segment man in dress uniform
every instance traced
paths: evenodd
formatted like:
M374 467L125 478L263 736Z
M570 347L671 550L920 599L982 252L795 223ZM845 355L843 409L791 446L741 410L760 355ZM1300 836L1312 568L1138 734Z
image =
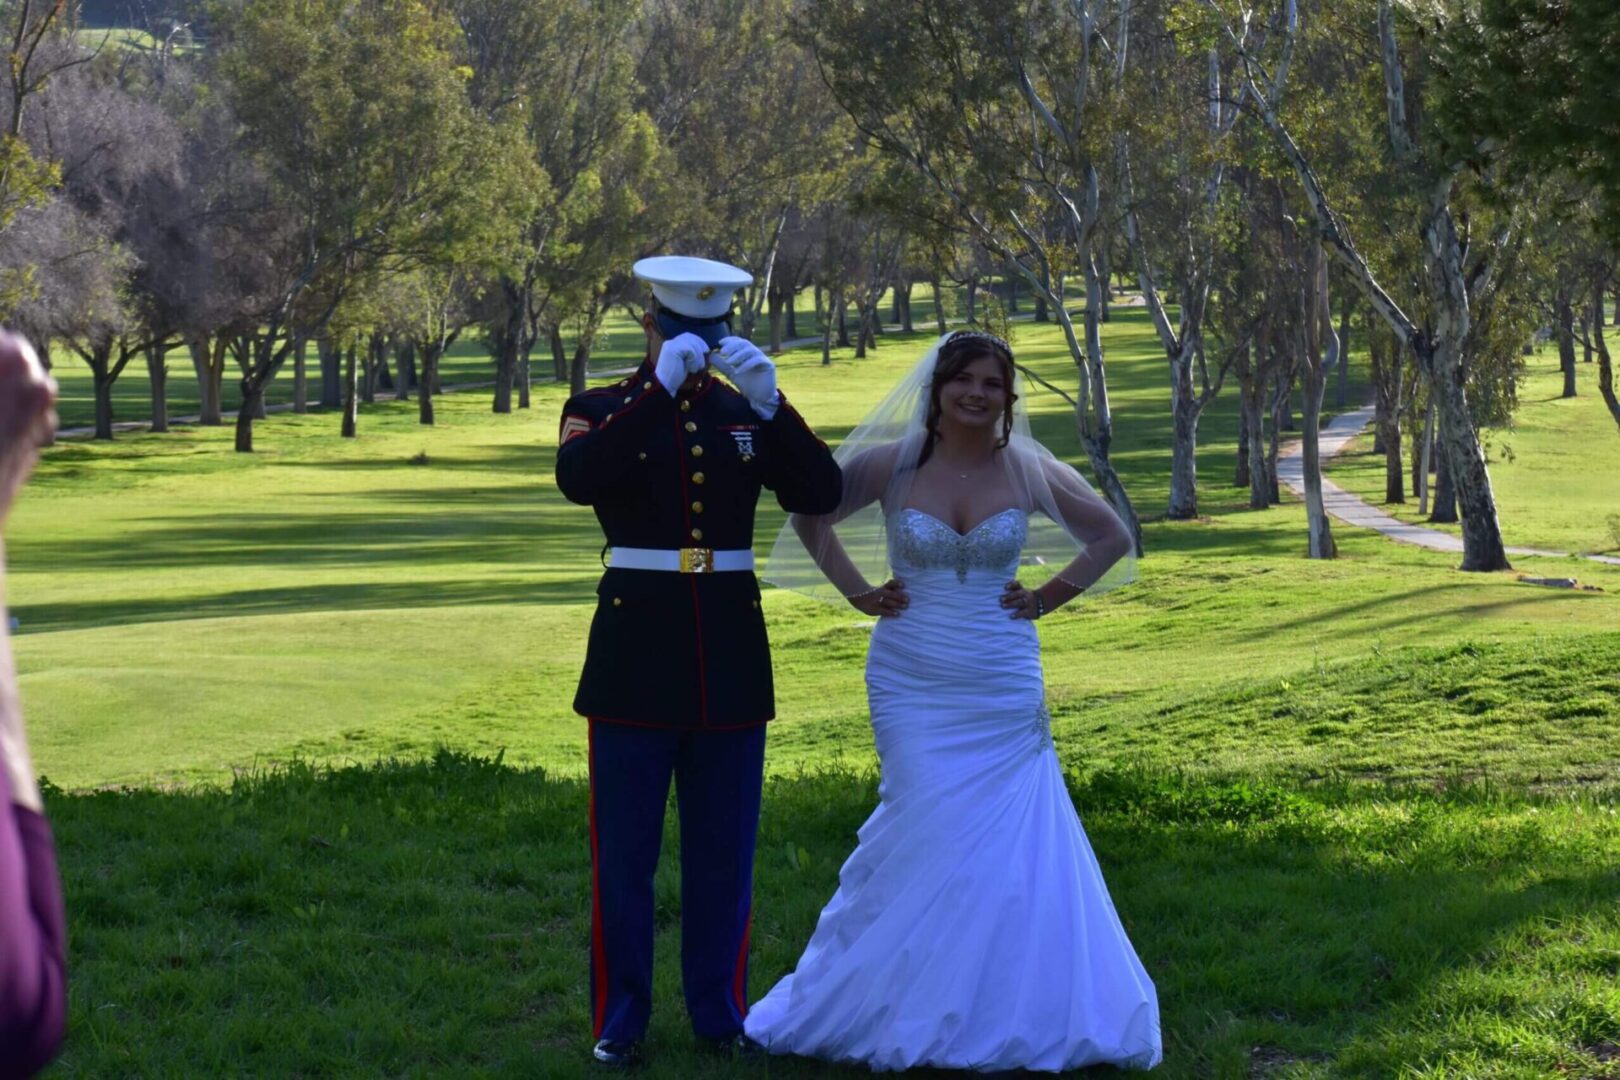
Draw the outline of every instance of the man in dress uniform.
M648 356L630 379L572 397L563 408L556 473L558 487L570 501L594 507L612 554L603 578L574 709L589 720L593 894L591 985L596 1061L607 1068L637 1065L651 1009L654 926L653 882L670 779L675 779L681 832L683 978L687 1008L698 1039L720 1051L743 1050L753 859L761 794L766 722L775 716L771 664L752 551L755 508L762 486L789 512L830 513L841 499L841 474L829 451L777 389L775 366L754 344L730 334L731 298L753 278L738 268L704 259L664 256L636 262L633 273L651 286L653 299L644 318Z

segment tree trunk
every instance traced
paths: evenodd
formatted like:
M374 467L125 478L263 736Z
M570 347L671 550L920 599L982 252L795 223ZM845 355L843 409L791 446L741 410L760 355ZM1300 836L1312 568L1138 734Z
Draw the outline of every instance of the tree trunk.
M965 320L967 324L973 326L977 325L978 276L969 279L966 289Z
M554 322L548 329L548 335L554 367L554 377L559 384L567 381L569 377L568 357L566 351L559 324Z
M903 281L903 290L900 294L900 308L901 316L900 320L902 332L912 334L915 330L912 312L912 303L913 281L908 278Z
M1287 412L1292 380L1285 367L1276 376L1271 403L1271 422L1265 474L1268 487L1268 505L1280 504L1281 500L1278 467L1280 452L1280 434L1284 430L1283 423Z
M1404 476L1398 415L1387 425L1384 438L1386 474L1386 492L1384 501L1388 504L1405 504Z
M1018 301L1018 279L1016 275L1009 275L1006 277L1007 295L1006 310L1009 316L1019 314Z
M1341 366L1341 340L1333 326L1326 251L1319 242L1309 245L1307 281L1302 297L1302 324L1297 332L1298 350L1301 356L1302 427L1301 452L1302 479L1308 526L1308 558L1320 560L1334 559L1337 551L1325 505L1320 450L1320 428L1328 380L1335 367Z
M1109 251L1109 243L1098 244L1097 264L1102 286L1098 300L1099 304L1098 321L1102 323L1109 323L1111 319L1111 303L1113 288L1111 255Z
M1250 484L1251 468L1250 451L1251 439L1250 415L1246 402L1247 389L1252 379L1252 346L1245 345L1239 355L1235 367L1239 382L1239 427L1238 448L1233 483L1235 487L1245 487Z
M377 390L390 391L395 389L389 366L389 349L387 337L380 333L372 335L367 355L365 395L364 400L366 404L375 404Z
M1384 453L1386 468L1386 503L1405 503L1404 473L1402 464L1400 429L1403 348L1388 333L1380 328L1369 328L1368 347L1375 393L1375 453Z
M867 346L869 338L869 321L874 317L873 313L857 302L857 326L854 359L864 359L867 355Z
M1193 363L1196 344L1189 336L1183 338L1180 355L1171 359L1172 449L1172 472L1167 516L1172 520L1189 520L1197 517L1196 439L1201 407L1193 384Z
M841 348L846 348L852 346L849 336L847 319L848 309L848 301L843 295L843 290L839 289L839 294L836 298L837 314L837 345Z
M426 343L424 347L418 393L419 421L421 425L432 426L435 422L434 395L433 388L441 355L441 347L436 343Z
M347 352L345 372L345 390L341 429L341 436L345 438L357 438L357 420L359 389L359 378L358 345L351 345Z
M1492 487L1482 445L1470 411L1462 378L1463 367L1458 358L1437 355L1428 366L1429 370L1449 373L1444 377L1431 380L1431 393L1438 397L1437 414L1439 437L1450 483L1454 485L1457 506L1453 512L1462 519L1465 549L1462 569L1472 571L1490 571L1511 569L1501 534Z
M307 341L301 337L294 350L293 410L295 414L307 414L308 408Z
M157 345L148 349L146 353L149 377L151 404L151 423L150 432L155 433L165 433L169 431L169 426L166 384L168 372L167 365L167 346Z
M1326 389L1325 371L1319 374L1308 366L1305 383L1302 446L1305 493L1309 531L1308 556L1313 559L1336 559L1337 550L1324 500L1320 453L1320 429L1322 406Z
M938 277L930 280L933 299L937 334L943 336L947 331L947 322L945 313L944 296L941 283Z
M406 402L410 400L412 384L415 378L415 345L408 341L399 341L395 348L395 361L396 365L395 386L396 401Z
M111 393L116 377L112 372L111 354L112 346L110 342L106 344L93 344L89 365L93 376L94 408L94 439L108 441L114 438L113 424L114 417Z
M1572 300L1566 291L1560 290L1555 298L1555 328L1561 367L1564 378L1562 397L1567 399L1577 397L1576 381L1575 319Z
M1336 408L1342 411L1348 408L1349 376L1349 338L1352 316L1356 306L1353 298L1347 290L1342 303L1339 334L1340 342L1337 377Z
M570 367L570 393L576 395L584 392L586 388L586 374L591 352L590 333L581 334L573 355Z
M320 404L324 408L336 408L342 406L342 350L332 338L324 336L317 340L317 352L319 359L322 383Z
M823 366L830 366L834 327L831 312L827 311L823 315L819 316L822 329L822 358L821 362Z
M1250 465L1249 456L1250 438L1247 411L1240 407L1238 443L1234 475L1233 486L1240 488L1248 486L1250 481Z
M263 388L252 388L248 379L244 379L242 386L242 401L237 413L235 428L235 451L249 453L253 452L253 421L256 413L263 408Z
M797 290L790 287L787 291L785 306L785 320L784 337L789 340L795 340L801 336L797 327L796 316L796 302Z
M512 410L512 393L520 356L525 351L523 347L524 327L528 300L525 290L517 283L509 279L503 279L501 286L506 306L505 317L495 335L493 354L496 368L495 386L491 411L497 414L510 414Z
M783 332L784 298L781 291L773 285L767 296L767 304L769 335L769 351L771 355L779 355L783 350Z
M1430 480L1434 470L1435 448L1435 411L1432 399L1425 412L1425 418L1414 455L1414 493L1418 499L1420 515L1427 516L1430 508L1431 490Z
M1127 491L1107 454L1107 446L1102 440L1081 436L1097 483L1097 489L1111 505L1132 535L1133 550L1139 557L1144 551L1140 522Z
M1620 400L1617 400L1610 352L1602 326L1602 319L1598 318L1593 337L1597 356L1599 392L1617 425L1620 425Z
M1244 387L1243 404L1247 417L1246 425L1250 433L1250 509L1264 509L1273 504L1271 493L1276 487L1268 473L1268 442L1265 421L1266 380L1257 373L1249 386Z
M222 425L222 415L223 334L217 339L219 346L218 363L215 362L216 348L216 339L205 335L187 339L187 345L191 355L198 385L199 401L199 423L208 426Z
M1433 504L1428 520L1434 523L1454 524L1458 522L1457 497L1447 450L1444 445L1440 445L1435 461L1436 467L1433 489Z
M525 348L520 357L517 371L518 409L527 409L531 407L531 380L532 363L529 349Z

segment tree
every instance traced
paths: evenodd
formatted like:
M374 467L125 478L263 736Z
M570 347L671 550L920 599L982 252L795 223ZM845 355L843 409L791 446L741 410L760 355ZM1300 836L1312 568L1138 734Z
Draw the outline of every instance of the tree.
M1100 329L1106 282L1095 255L1104 208L1101 165L1110 159L1119 88L1129 50L1129 19L1116 17L1129 0L1079 0L1059 7L994 0L904 0L872 6L856 0L812 0L798 23L800 36L813 51L838 100L860 130L886 151L909 163L951 206L961 227L1045 298L1063 331L1079 381L1075 422L1099 488L1142 546L1137 514L1110 458L1113 429ZM1075 329L1062 287L1071 268L1085 281L1087 304L1083 330ZM1060 222L1062 243L1052 243L1043 229L1048 221Z
M1483 229L1471 222L1466 243L1452 207L1478 172L1447 136L1412 113L1397 17L1390 0L1377 0L1375 13L1358 2L1348 14L1371 30L1378 49L1385 90L1385 130L1393 167L1417 208L1415 230L1421 241L1423 275L1405 307L1393 297L1355 244L1348 227L1283 114L1292 62L1300 40L1297 0L1285 0L1278 13L1277 59L1269 71L1259 58L1259 22L1223 21L1223 30L1246 69L1247 93L1264 125L1302 187L1321 240L1377 313L1389 323L1427 378L1436 402L1442 450L1462 508L1465 571L1509 569L1484 452L1469 400L1468 384L1473 350L1482 337L1475 315L1491 309L1516 253L1521 222L1510 212ZM1459 16L1447 3L1433 9L1442 31ZM1415 54L1422 63L1424 35L1417 33ZM1422 322L1406 308L1422 304ZM1423 82L1413 84L1421 103ZM1217 8L1218 0L1205 0L1206 7Z
M473 74L468 88L473 108L487 120L520 131L522 151L530 176L527 206L509 236L516 255L484 296L479 317L495 366L494 412L508 413L540 328L562 321L551 309L563 293L565 308L597 311L590 333L580 335L587 360L595 328L606 310L607 274L623 273L632 257L622 238L634 226L622 217L648 205L644 192L625 184L626 173L655 177L662 166L645 117L634 108L634 70L630 36L636 8L629 0L580 5L554 0L454 0L452 6L466 60Z
M774 287L781 250L796 208L812 208L824 200L853 139L849 122L817 72L813 55L785 32L794 5L788 0L652 0L645 4L637 38L641 53L637 67L638 105L653 120L677 177L679 205L669 219L687 245L719 255L750 271L756 280L743 294L735 325L742 337L751 337Z
M60 33L69 11L66 0L13 0L0 6L7 46L7 83L3 86L6 126L0 133L0 230L9 224L20 210L43 203L59 178L52 162L36 156L23 136L29 101L43 90L53 76L88 61L88 55L74 48Z
M1155 101L1154 109L1140 111L1118 141L1125 230L1143 297L1169 365L1172 415L1171 482L1167 516L1174 521L1194 518L1198 515L1196 453L1198 423L1204 409L1216 396L1237 354L1230 351L1215 380L1210 377L1204 339L1217 247L1229 242L1229 223L1222 211L1231 135L1241 113L1235 104L1222 97L1224 75L1218 53L1182 39L1159 18L1142 19L1135 33L1126 91L1133 99ZM1180 300L1177 322L1172 326L1160 285L1167 282ZM1150 16L1161 16L1162 9L1148 8Z
M1620 7L1609 0L1475 0L1437 27L1445 32L1433 34L1436 90L1432 106L1440 122L1460 143L1490 139L1493 156L1504 168L1537 178L1560 172L1596 192L1599 202L1598 225L1611 242L1620 242L1620 156L1615 153L1615 132L1620 129L1620 98L1614 91L1614 62L1620 42ZM1453 15L1454 4L1441 7L1442 15Z
M127 314L116 334L106 330L76 344L94 376L97 439L113 438L112 391L115 382L135 356L147 357L152 395L151 419L154 430L167 430L166 349L178 329L182 302L180 286L189 269L173 248L174 210L184 183L181 166L184 140L178 123L161 105L140 72L109 56L58 75L44 95L28 136L58 166L62 193L99 224L100 231L128 255L129 277L124 291Z
M288 242L270 254L277 280L272 300L257 313L251 362L242 380L236 448L252 451L252 420L270 380L309 337L320 337L349 293L379 271L403 271L430 261L474 232L501 233L499 217L527 215L532 186L510 127L483 122L468 105L468 80L447 47L457 36L445 17L415 0L252 0L214 27L223 42L216 62L241 127L241 145L271 179L277 203L293 215Z

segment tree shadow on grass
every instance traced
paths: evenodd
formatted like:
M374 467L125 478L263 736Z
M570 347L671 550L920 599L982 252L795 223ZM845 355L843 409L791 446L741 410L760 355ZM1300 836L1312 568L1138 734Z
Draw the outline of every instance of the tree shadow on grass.
M57 1075L579 1075L588 1060L586 976L590 925L586 784L444 753L430 763L317 770L299 766L238 782L230 791L100 793L49 799L60 844L73 939L73 1030ZM1072 783L1114 900L1161 995L1167 1059L1160 1076L1248 1075L1256 1060L1314 1060L1359 1075L1394 1075L1399 1061L1377 1049L1458 1004L1453 1044L1467 1046L1464 1003L1444 1001L1448 984L1460 971L1486 975L1501 943L1529 927L1546 939L1610 904L1620 883L1614 836L1556 806L1474 791L1305 790L1248 781L1193 780L1165 773L1110 772ZM769 782L757 860L752 996L792 967L875 800L875 777L849 770L827 770ZM671 814L656 888L659 930L652 1077L757 1076L758 1066L716 1062L693 1051L680 1004L678 842ZM1555 1015L1507 1018L1552 1029L1577 1051L1601 1037L1601 1016L1573 1029ZM773 1059L768 1071L780 1077L865 1076L865 1071Z
M348 612L495 605L549 605L595 601L589 581L512 581L487 578L353 583L322 583L308 586L250 589L212 593L13 606L21 634L30 634L134 624L220 618L243 618L300 614L343 614Z

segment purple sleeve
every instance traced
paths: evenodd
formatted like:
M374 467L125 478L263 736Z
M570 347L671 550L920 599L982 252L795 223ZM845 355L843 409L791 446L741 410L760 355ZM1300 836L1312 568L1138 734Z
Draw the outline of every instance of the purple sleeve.
M12 804L9 784L0 772L0 1080L29 1077L53 1057L63 1037L66 1019L65 919L49 824L39 814Z

